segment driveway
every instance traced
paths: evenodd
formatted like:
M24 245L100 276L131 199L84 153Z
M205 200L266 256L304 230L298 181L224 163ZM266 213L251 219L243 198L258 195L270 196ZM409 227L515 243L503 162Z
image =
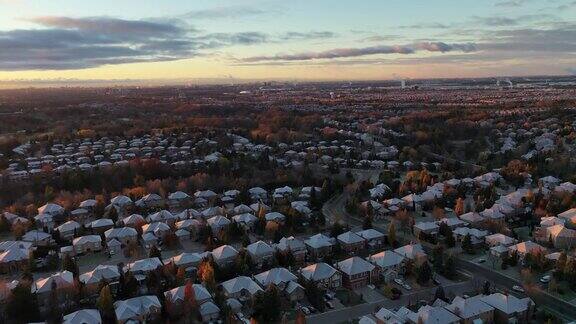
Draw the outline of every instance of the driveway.
M385 297L379 292L377 288L376 289L372 289L367 286L359 289L356 289L355 292L356 293L362 296L362 299L368 303L378 302L383 300Z

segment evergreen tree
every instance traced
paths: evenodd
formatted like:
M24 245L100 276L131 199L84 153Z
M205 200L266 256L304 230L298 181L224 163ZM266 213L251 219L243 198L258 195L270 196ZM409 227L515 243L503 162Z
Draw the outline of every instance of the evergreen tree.
M444 275L449 279L452 279L456 277L456 268L455 261L453 257L454 256L449 256L446 260L444 264L443 270Z
M98 297L96 305L102 316L105 323L109 323L114 322L115 318L114 314L114 307L113 303L114 301L109 285L105 285L100 291L99 297Z
M466 234L462 240L462 249L467 253L471 254L474 252L472 244L470 235L468 234Z
M432 270L428 264L428 262L424 262L418 269L417 276L417 282L422 285L426 284L431 280L432 276Z
M395 246L397 241L396 234L395 222L391 221L389 226L388 229L388 241L390 245Z
M74 277L77 277L79 273L79 269L78 266L72 257L68 254L66 254L63 259L62 262L62 270L72 272L74 275Z
M40 313L36 296L31 291L31 287L20 283L13 289L9 298L5 309L7 317L18 323L25 323L37 321L40 319Z
M273 323L279 320L281 314L280 310L281 302L281 298L279 293L276 287L271 285L266 291L257 293L254 299L253 308L253 315L256 320L260 323Z

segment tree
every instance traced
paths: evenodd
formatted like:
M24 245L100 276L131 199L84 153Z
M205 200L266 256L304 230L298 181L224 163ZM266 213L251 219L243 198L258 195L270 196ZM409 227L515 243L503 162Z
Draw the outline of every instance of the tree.
M465 252L469 254L473 254L474 252L474 250L472 245L471 238L469 234L466 234L462 240L462 248Z
M271 285L266 291L257 293L254 299L253 308L254 313L253 314L254 318L260 323L273 323L277 321L280 317L281 313L280 311L281 301L280 295L277 289L274 285Z
M186 272L184 267L179 267L176 273L176 281L177 285L183 285L185 282Z
M193 287L192 281L188 280L186 283L184 290L184 299L183 304L184 318L189 319L190 317L195 318L198 316L198 306L196 298L195 291Z
M456 201L456 203L454 209L455 214L459 216L465 213L466 212L465 207L464 201L462 198L458 198Z
M136 279L132 273L130 272L125 273L123 276L121 271L120 283L121 291L124 298L128 298L132 297L136 295L138 290L138 283Z
M490 283L487 279L484 283L483 288L483 295L489 295L490 293Z
M364 230L373 228L372 221L372 217L371 215L367 215L364 217L363 224L363 228Z
M117 222L119 217L118 212L115 206L111 206L107 212L106 212L105 216L110 219L114 222Z
M109 285L105 285L100 291L99 297L98 297L96 305L103 317L105 322L109 323L115 320L114 316L114 312L113 297Z
M447 231L445 235L444 242L445 245L449 248L451 248L455 246L456 244L452 229L449 227L447 227Z
M442 286L441 285L436 289L435 293L434 300L441 299L439 300L447 301L447 299L445 293L445 292Z
M341 234L345 232L345 230L343 226L338 222L337 222L333 224L330 230L330 233L331 237L336 237Z
M432 276L432 270L429 265L428 262L424 262L418 269L417 276L417 282L422 285L426 284L431 280Z
M18 284L12 291L12 292L5 309L8 317L19 323L24 323L38 321L40 318L40 314L36 297L35 295L31 293L31 287L23 284Z
M449 279L452 279L456 277L456 268L455 261L453 256L448 256L448 257L445 261L443 269L444 270L443 272L445 276Z
M72 257L68 254L66 254L63 259L62 262L62 269L65 271L69 271L73 273L75 277L79 275L79 270L78 266Z
M395 246L397 241L396 234L395 223L396 222L392 221L389 226L388 229L388 241L390 245Z
M201 262L198 269L198 274L200 281L204 283L208 290L213 291L216 289L215 272L214 266L210 260L206 259Z
M161 251L154 245L150 248L149 253L149 258L157 258L161 259Z
M323 311L325 307L324 301L323 297L324 293L318 286L315 282L311 281L306 281L303 285L305 289L305 294L308 300L314 307L320 311Z
M443 256L444 250L442 246L438 244L439 245L434 246L433 251L432 249L433 266L434 270L438 272L442 271L443 267Z

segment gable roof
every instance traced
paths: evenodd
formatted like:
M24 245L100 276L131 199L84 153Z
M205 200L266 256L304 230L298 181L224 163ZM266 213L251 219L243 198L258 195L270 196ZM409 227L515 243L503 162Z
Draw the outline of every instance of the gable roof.
M359 257L355 256L339 262L337 264L338 269L343 272L350 276L367 272L370 272L375 269L374 265Z
M258 274L254 276L255 280L263 287L266 287L271 284L277 285L288 282L297 280L297 277L285 268L280 267L278 268L274 268L264 272Z
M331 266L323 262L313 264L301 269L300 272L306 279L316 281L327 279L332 277L338 271Z

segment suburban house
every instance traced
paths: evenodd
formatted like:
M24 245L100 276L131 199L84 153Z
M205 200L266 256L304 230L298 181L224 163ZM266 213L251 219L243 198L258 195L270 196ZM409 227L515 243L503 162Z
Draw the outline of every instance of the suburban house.
M183 305L186 300L192 296L186 296L186 284L172 289L168 291L164 292L165 300L170 303L169 312L173 315L179 315L183 313ZM194 299L197 305L201 305L206 302L212 301L212 296L205 287L199 284L192 284L191 286Z
M92 221L88 226L92 231L95 234L106 233L104 232L114 227L114 222L110 219L106 218L103 218Z
M486 222L486 218L485 218L478 213L476 212L469 212L459 216L459 218L472 226L476 227L480 227L481 226Z
M74 286L74 277L71 271L63 271L54 274L46 278L39 279L34 282L31 289L36 295L38 300L38 304L42 309L51 305L51 300L53 297L52 291L54 287L58 292L58 303L63 306L67 306L71 303Z
M211 254L215 262L220 266L227 266L231 264L235 261L237 254L238 256L238 252L236 249L229 245L223 245L213 250Z
M450 324L460 324L460 318L443 307L439 306L434 306L426 305L419 308L417 312L409 312L406 317L406 318L410 324L431 324L435 323Z
M420 238L427 237L434 238L438 235L439 227L437 223L432 221L428 222L421 222L417 223L413 226L414 234L415 237Z
M337 267L342 273L343 285L348 288L353 289L358 289L379 280L379 268L359 257L355 256L339 262L338 261Z
M45 232L36 230L31 230L23 235L22 237L22 241L28 242L32 243L33 246L40 246L45 247L54 244L54 240L51 235Z
M294 257L297 263L301 263L305 261L307 252L306 245L300 240L292 236L288 237L284 237L275 245L276 249L283 253L291 253Z
M262 288L254 281L249 277L244 276L240 276L221 283L224 293L227 298L234 298L243 301L249 300L253 298L256 293L262 291Z
M355 233L350 231L337 235L337 240L340 245L345 252L351 254L355 254L359 253L365 249L366 244L366 240L362 237Z
M266 288L271 285L273 285L282 291L287 287L289 282L297 281L297 277L285 268L280 267L278 268L273 268L267 271L258 274L253 277L261 287Z
M120 271L116 265L99 265L93 270L85 273L79 276L79 280L85 285L85 289L89 292L93 294L98 294L99 292L100 284L104 281L108 283L113 290L115 290L117 282L120 277Z
M124 272L130 272L133 274L146 274L157 269L161 268L163 265L162 261L159 258L155 257L153 258L149 258L137 260L129 264L124 267Z
M161 315L162 306L157 296L153 295L146 295L123 300L115 301L114 305L117 322L121 324L137 322L146 322L158 319Z
M307 240L304 241L310 255L317 258L322 258L327 255L331 253L334 243L332 239L320 233L312 236Z
M202 255L198 253L182 252L184 253L182 253L171 258L170 261L174 263L177 267L186 269L191 267L195 267L199 265L201 263L202 259Z
M484 323L490 323L494 322L494 308L488 304L482 301L483 294L467 298L456 296L451 303L445 306L444 307L451 312L461 318L461 323L466 324L474 324L481 320Z
M394 250L394 252L404 257L413 261L418 264L425 261L427 258L427 256L422 247L420 244L410 244L403 246Z
M264 242L260 240L249 245L246 248L247 251L256 265L261 266L272 260L274 257L274 250L271 246Z
M538 244L531 241L525 241L508 247L509 253L512 253L517 252L520 259L522 259L528 254L542 253L546 253L546 249Z
M368 257L368 261L377 266L382 277L384 278L385 282L389 282L393 280L400 274L404 274L405 268L406 258L403 256L394 252L395 251L388 250L372 255Z
M81 225L75 221L68 221L55 228L57 229L62 241L63 240L72 240L76 235L78 230L80 229Z
M84 236L78 237L74 239L72 244L76 253L81 254L98 251L102 250L102 240L100 235L88 235Z
M530 322L531 317L534 306L534 302L528 297L520 299L512 295L498 293L494 293L490 295L481 297L482 301L494 308L494 321L497 323L507 323L511 322L522 323L526 323Z
M138 232L134 228L130 227L124 227L120 228L112 228L104 232L104 234L107 242L113 239L117 240L121 243L125 245L129 245L131 243L136 243L138 239Z
M220 310L217 305L212 302L211 300L200 305L200 307L199 311L203 322L205 323L209 323L213 321L218 320L220 316Z
M232 220L243 228L247 230L248 230L252 229L258 220L258 218L252 214L250 213L244 213L240 214L237 214L232 217Z
M80 323L85 324L101 324L102 322L100 313L98 309L82 309L63 316L62 324L76 324Z
M488 235L484 238L487 246L492 247L500 245L507 247L513 245L517 243L517 240L515 239L500 233L499 233Z
M342 286L342 277L341 273L326 263L321 262L319 263L313 264L301 269L300 272L305 279L314 282L324 289L334 290Z
M0 243L0 273L10 273L19 271L25 268L28 264L29 257L32 250L32 243L28 242L18 241L4 241Z
M376 230L372 229L367 229L356 233L358 235L366 240L366 243L369 250L374 251L379 249L383 247L385 242L386 236L386 235Z

